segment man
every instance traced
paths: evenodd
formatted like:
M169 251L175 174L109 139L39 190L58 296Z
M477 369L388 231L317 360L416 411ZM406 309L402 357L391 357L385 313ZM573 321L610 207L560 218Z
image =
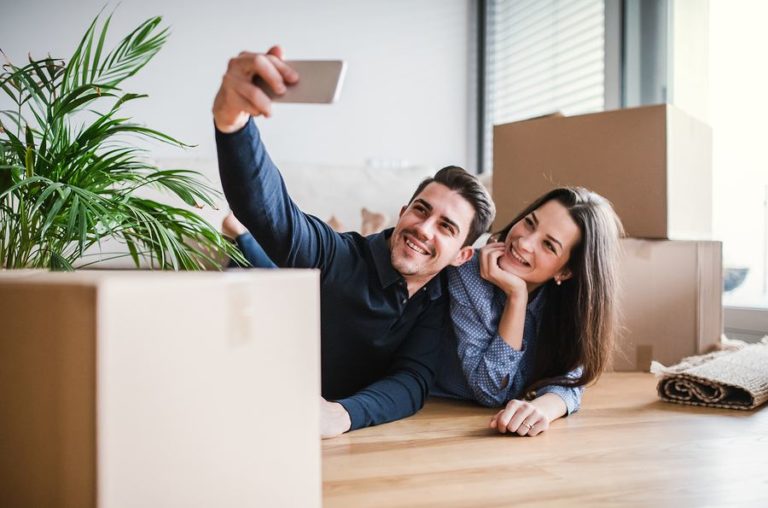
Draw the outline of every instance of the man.
M265 150L252 117L271 115L271 103L267 95L252 83L253 76L258 76L279 95L300 78L283 60L280 47L273 47L267 54L243 53L230 61L213 106L221 181L231 209L278 266L321 269L321 331L322 375L321 432L324 437L409 416L421 408L436 374L442 326L447 322L447 297L439 272L448 265L459 266L473 256L472 243L489 228L495 213L492 201L478 180L459 168L449 166L421 184L408 205L402 208L396 227L365 238L355 233L337 233L317 218L304 214L291 200L280 175Z

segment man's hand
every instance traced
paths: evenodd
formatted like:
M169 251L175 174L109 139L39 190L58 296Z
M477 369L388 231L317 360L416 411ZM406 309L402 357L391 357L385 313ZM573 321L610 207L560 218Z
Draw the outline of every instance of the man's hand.
M338 436L349 430L351 426L351 421L348 413L341 404L334 402L330 402L321 397L320 402L321 437L324 439Z
M215 125L221 132L230 133L241 129L247 122L250 116L271 116L271 101L265 92L253 84L252 80L256 75L265 81L278 95L284 93L287 85L296 83L300 76L283 61L283 54L280 46L273 46L266 54L245 52L230 60L219 90L214 100L213 111Z

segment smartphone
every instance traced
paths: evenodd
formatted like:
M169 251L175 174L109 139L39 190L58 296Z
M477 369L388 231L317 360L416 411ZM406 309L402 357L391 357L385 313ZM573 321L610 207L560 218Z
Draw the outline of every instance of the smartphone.
M276 94L264 80L257 76L253 78L253 83L264 90L274 102L285 103L304 103L327 104L335 102L340 94L346 68L346 62L339 60L289 60L285 62L299 74L299 80L296 84L287 86L287 91L281 95Z

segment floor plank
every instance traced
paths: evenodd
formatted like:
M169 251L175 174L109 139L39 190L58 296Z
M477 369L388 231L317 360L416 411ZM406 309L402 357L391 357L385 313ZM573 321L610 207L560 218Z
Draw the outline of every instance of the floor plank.
M323 443L323 496L325 508L360 507L413 507L578 506L768 506L768 409L749 412L680 406L657 401L654 376L638 373L610 373L586 391L581 411L572 416L555 422L548 431L532 439L498 434L485 427L495 410L433 398L420 413L408 419L354 432Z

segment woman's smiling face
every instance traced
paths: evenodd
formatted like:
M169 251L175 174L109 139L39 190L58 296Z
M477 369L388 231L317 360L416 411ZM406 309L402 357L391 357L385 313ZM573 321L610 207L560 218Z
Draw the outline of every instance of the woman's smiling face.
M505 247L504 255L499 260L500 268L519 277L527 282L530 291L551 279L565 280L571 277L571 273L567 266L572 250L581 239L581 232L565 207L558 201L550 200L512 226L504 241Z

